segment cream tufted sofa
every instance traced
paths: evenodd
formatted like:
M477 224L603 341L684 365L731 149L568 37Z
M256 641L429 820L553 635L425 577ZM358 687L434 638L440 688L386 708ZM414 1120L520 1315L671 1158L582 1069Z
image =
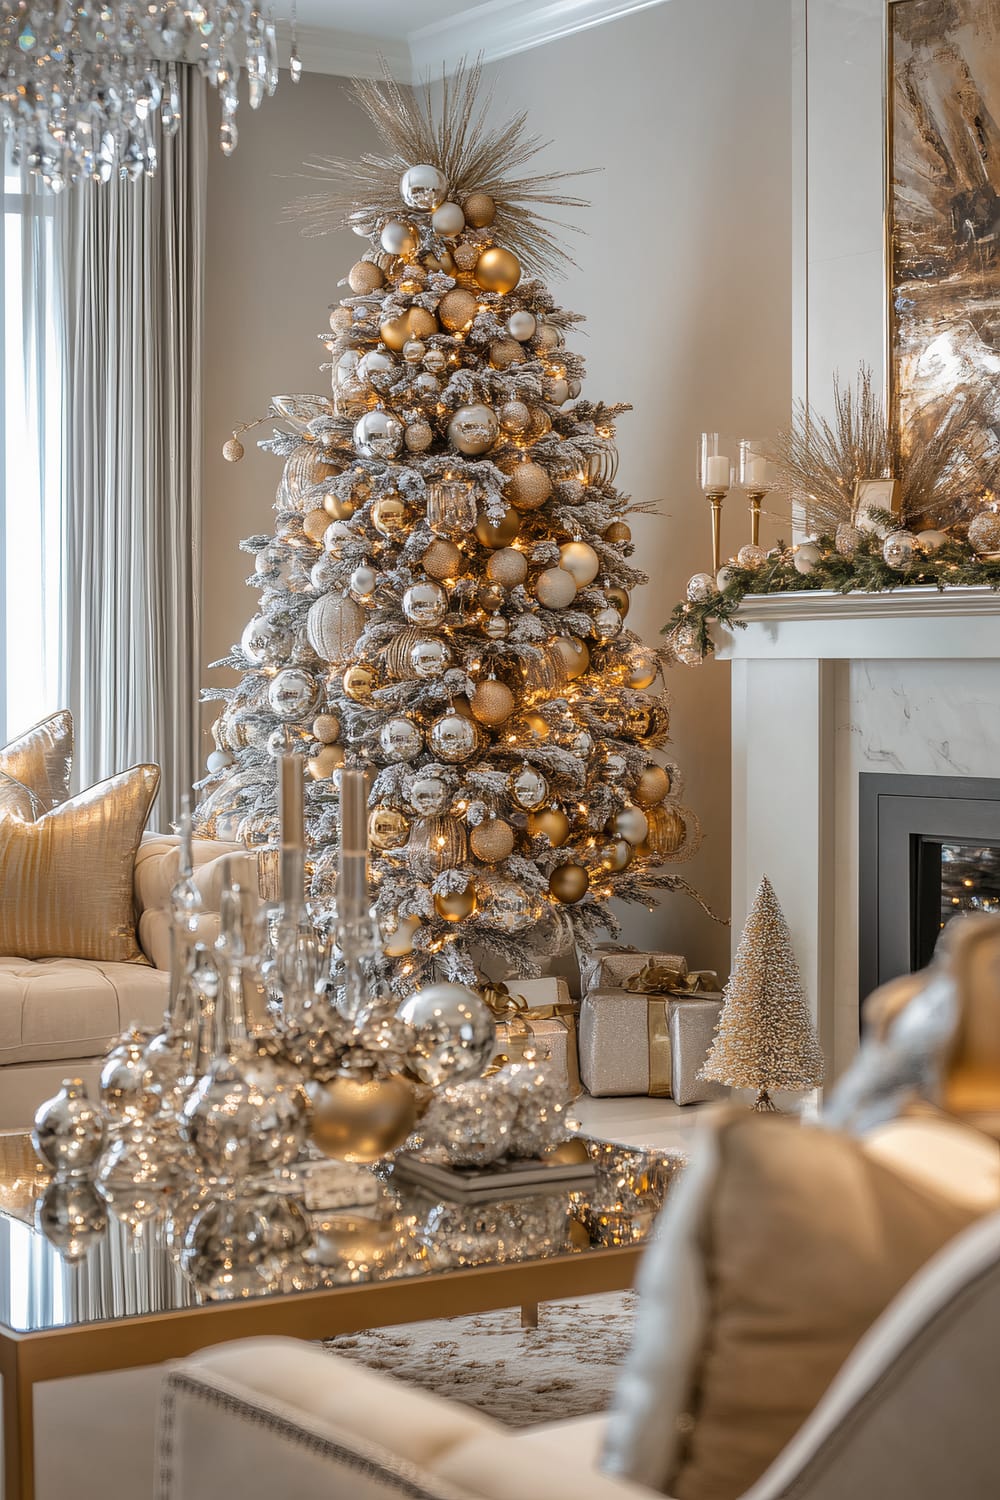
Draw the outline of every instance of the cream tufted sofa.
M146 834L137 855L134 880L138 938L148 963L93 962L68 957L32 961L14 956L0 957L0 1131L28 1127L39 1104L56 1092L65 1076L82 1076L89 1084L97 1081L101 1059L116 1036L133 1023L146 1027L160 1025L167 995L169 959L169 895L178 873L177 837ZM194 841L195 880L204 905L201 936L210 943L217 936L219 901L225 858L233 854L249 864L251 858L241 846L207 841ZM255 870L246 867L241 878L256 880Z

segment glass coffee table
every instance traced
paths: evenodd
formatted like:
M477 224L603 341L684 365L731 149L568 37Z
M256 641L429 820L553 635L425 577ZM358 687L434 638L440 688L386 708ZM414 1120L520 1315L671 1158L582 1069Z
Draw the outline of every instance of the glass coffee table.
M227 1340L278 1335L315 1341L369 1328L520 1306L524 1323L533 1324L540 1302L627 1289L632 1283L643 1244L682 1157L586 1141L596 1171L592 1186L554 1185L512 1197L509 1189L486 1202L445 1201L423 1186L388 1184L395 1203L391 1255L366 1264L305 1260L290 1264L279 1288L224 1301L202 1301L178 1265L162 1226L154 1221L137 1237L114 1218L83 1261L69 1266L34 1226L36 1204L47 1184L26 1135L0 1136L0 1374L3 1382L4 1500L34 1500L33 1386L42 1381L159 1364ZM323 1246L327 1219L320 1208L313 1212L314 1245Z

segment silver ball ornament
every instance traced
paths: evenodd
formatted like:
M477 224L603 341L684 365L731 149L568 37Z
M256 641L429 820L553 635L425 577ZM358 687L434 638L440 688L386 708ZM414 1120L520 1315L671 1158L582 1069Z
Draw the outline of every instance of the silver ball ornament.
M402 353L404 361L408 364L420 364L428 349L423 341L415 339L406 341L403 347Z
M883 559L887 565L895 571L904 572L909 570L917 560L917 546L914 536L906 530L898 530L889 534L884 541L882 551Z
M451 653L446 642L438 637L429 637L415 641L409 652L409 664L415 675L422 679L432 679L441 675L451 663Z
M705 571L694 575L689 579L686 588L686 598L692 602L706 602L716 591L716 580Z
M511 337L521 342L529 340L534 336L537 325L537 320L532 312L525 310L519 310L511 314L507 324L507 329Z
M357 374L360 378L371 381L374 376L392 376L397 370L397 365L391 354L380 348L375 348L366 352L360 359L357 365Z
M444 808L449 796L447 784L439 777L426 774L417 776L410 784L406 796L412 809L425 817L439 812Z
M383 755L389 763L399 763L412 760L418 755L423 747L423 738L419 728L412 720L404 716L394 716L386 721L381 727L379 733L379 744Z
M408 168L402 175L400 182L400 192L404 201L409 207L422 211L431 213L439 208L447 199L449 187L445 174L432 164L418 164Z
M391 413L380 409L374 409L363 414L355 424L353 431L353 444L358 453L369 459L392 459L398 455L403 444L404 430L403 423Z
M446 353L441 348L433 347L427 350L422 362L425 369L435 374L440 374L447 366L448 361Z
M86 1086L80 1078L66 1078L56 1095L40 1106L34 1117L32 1143L39 1157L58 1173L84 1172L96 1162L104 1146L106 1133L104 1117L100 1106L90 1099Z
M318 697L318 685L314 677L303 669L288 667L279 671L271 681L268 688L268 701L271 709L278 717L288 720L301 719L314 707Z
M418 239L412 227L408 224L397 221L388 221L381 230L380 241L383 250L388 254L398 256L412 255L417 249Z
M742 568L750 570L757 570L767 561L767 553L765 549L753 543L741 547L737 555L737 563Z
M432 723L429 736L431 749L443 762L458 763L465 761L475 752L478 742L478 736L475 724L452 709Z
M498 436L499 424L496 414L490 407L479 402L460 407L456 410L448 425L448 438L453 447L466 456L476 456L485 452L492 446Z
M525 764L510 774L508 784L513 800L518 807L525 811L535 811L545 803L548 795L548 785L545 777L532 766Z
M446 590L438 583L431 581L412 584L403 594L402 607L404 615L411 623L422 626L433 626L442 622L448 611L448 596Z
M459 984L443 982L425 987L408 997L398 1008L397 1015L411 1029L413 1040L407 1058L409 1070L422 1082L433 1088L449 1083L479 1077L496 1052L496 1028L493 1014L475 992Z
M607 606L596 611L594 615L594 636L603 644L617 637L623 628L623 620L620 612L612 606Z
M372 567L366 564L361 564L353 571L349 579L349 591L352 598L359 602L370 599L374 593L378 583L378 575Z
M793 564L796 571L805 576L811 574L822 558L822 552L819 546L810 542L804 542L798 546L793 557Z

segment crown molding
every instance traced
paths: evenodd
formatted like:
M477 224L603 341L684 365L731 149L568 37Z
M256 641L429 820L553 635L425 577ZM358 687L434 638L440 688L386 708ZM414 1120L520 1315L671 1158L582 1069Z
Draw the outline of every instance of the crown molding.
M410 83L415 80L409 47L406 38L388 40L340 30L298 25L298 52L305 72L346 77L379 78L383 76L382 58L386 62L392 75L400 83ZM278 37L281 66L287 68L290 48L290 25L278 20Z
M462 59L482 55L486 62L513 55L660 4L666 0L554 0L541 4L526 0L488 0L483 4L462 10L458 15L410 32L408 39L412 70L415 78L438 71L442 64L452 68Z

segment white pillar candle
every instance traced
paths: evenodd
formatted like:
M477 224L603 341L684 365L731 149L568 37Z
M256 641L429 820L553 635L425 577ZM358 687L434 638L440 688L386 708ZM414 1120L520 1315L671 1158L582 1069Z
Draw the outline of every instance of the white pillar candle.
M744 486L750 490L763 490L767 488L768 480L768 460L762 455L751 453L746 459L744 467Z
M712 455L707 457L705 464L704 487L706 491L728 491L730 480L730 463L729 458L723 455Z

